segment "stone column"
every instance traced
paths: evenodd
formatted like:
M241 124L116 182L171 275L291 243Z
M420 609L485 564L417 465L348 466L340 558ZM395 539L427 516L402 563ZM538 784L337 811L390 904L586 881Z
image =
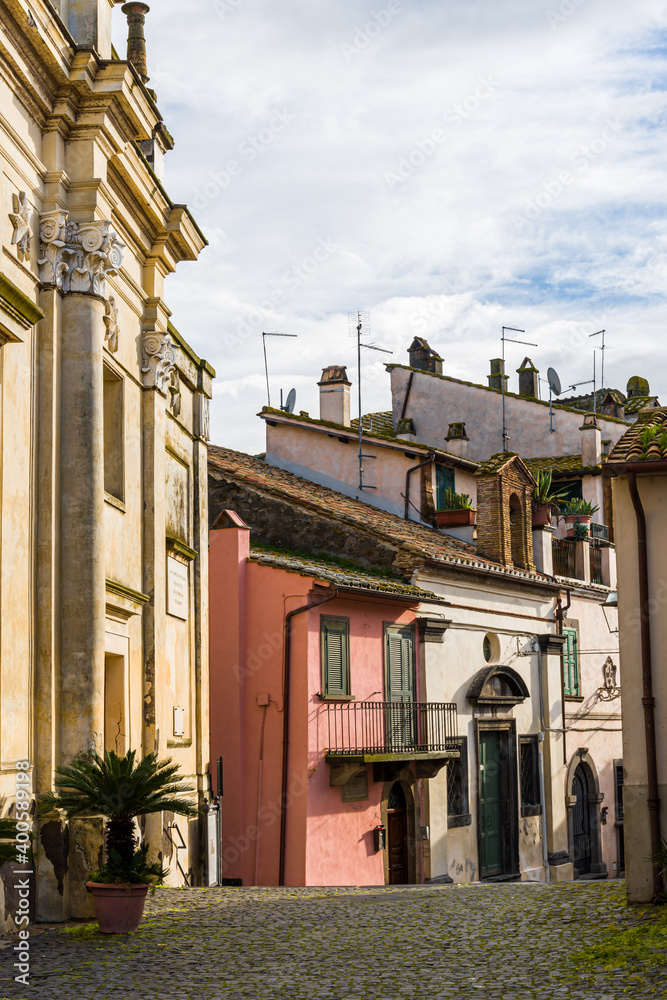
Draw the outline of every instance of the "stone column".
M551 634L537 635L540 653L539 663L542 703L541 709L544 729L543 755L544 761L544 802L547 836L547 846L550 882L571 881L574 876L574 869L569 853L567 811L565 797L565 777L566 771L564 747L565 740L562 698L562 648L565 640L563 636Z
M423 779L423 812L420 825L429 827L431 838L423 843L424 857L423 880L449 884L453 881L448 871L448 820L447 765L433 777ZM440 618L417 618L417 627L419 639L420 689L419 700L440 702L449 700L445 696L444 657L444 636L451 622Z

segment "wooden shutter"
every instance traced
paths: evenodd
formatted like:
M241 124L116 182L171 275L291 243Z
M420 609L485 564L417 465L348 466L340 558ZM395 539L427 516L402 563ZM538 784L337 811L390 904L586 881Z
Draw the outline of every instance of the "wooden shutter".
M322 623L322 642L324 685L324 692L329 695L339 695L343 696L349 694L348 673L348 648L349 626L348 622L344 620L338 620L324 619Z
M413 652L414 647L412 630L408 629L388 628L386 634L387 701L395 704L396 708L388 707L387 725L390 743L394 747L406 747L414 744L416 732L416 719L413 707L400 708L401 703L412 702L414 697L413 672L414 671Z
M566 642L563 647L564 691L566 695L578 697L580 693L579 676L578 649L578 636L576 630L572 629L565 629L564 634L566 638Z

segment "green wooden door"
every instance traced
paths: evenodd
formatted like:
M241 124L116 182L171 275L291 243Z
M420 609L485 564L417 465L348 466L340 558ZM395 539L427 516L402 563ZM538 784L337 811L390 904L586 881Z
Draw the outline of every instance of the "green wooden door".
M416 714L414 706L414 638L412 629L388 628L386 632L386 664L387 686L387 730L391 749L414 746L416 735Z
M500 753L500 733L492 731L480 732L479 741L480 765L480 820L481 842L481 877L487 877L503 873L503 839Z

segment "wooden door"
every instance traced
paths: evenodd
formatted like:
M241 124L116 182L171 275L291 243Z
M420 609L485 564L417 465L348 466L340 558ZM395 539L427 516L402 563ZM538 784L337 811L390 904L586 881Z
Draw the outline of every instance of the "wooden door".
M504 848L502 790L502 771L500 737L499 731L481 731L479 737L479 759L480 814L481 878L502 874L504 870Z
M407 807L404 792L397 782L392 788L390 793L387 812L387 842L389 885L407 884L409 880L408 867L407 820Z
M573 813L573 832L574 862L575 872L579 875L588 874L591 870L592 859L591 854L591 837L590 808L587 777L584 770L584 766L580 763L576 769L573 780L572 793L576 798Z

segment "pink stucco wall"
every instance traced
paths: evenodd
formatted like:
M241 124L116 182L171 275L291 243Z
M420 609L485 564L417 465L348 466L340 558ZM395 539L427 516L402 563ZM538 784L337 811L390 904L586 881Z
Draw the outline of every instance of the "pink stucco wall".
M225 792L223 806L223 876L243 879L243 884L274 884L278 883L283 721L284 614L307 603L314 578L248 561L249 531L235 527L210 531L211 653L211 760L223 755L225 763ZM381 783L374 783L369 766L369 800L343 804L340 788L329 786L329 769L324 759L327 746L326 704L317 697L322 688L320 661L320 615L349 617L352 694L359 700L384 698L384 622L412 623L415 613L398 602L339 598L292 619L290 739L285 881L287 885L384 884L383 856L373 851L372 830L380 821ZM263 729L263 764L259 765Z

